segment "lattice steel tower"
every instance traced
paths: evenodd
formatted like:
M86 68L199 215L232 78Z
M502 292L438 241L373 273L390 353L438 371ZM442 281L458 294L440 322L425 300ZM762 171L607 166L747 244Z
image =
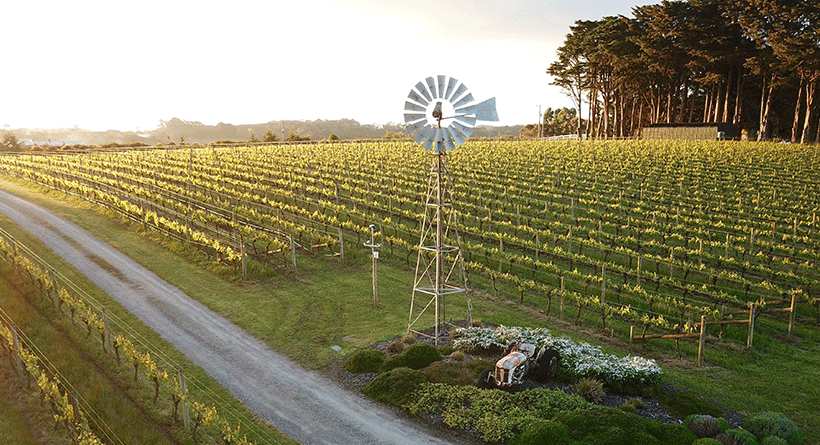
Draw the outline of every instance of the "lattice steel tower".
M432 160L425 203L408 325L408 331L424 335L417 326L430 319L421 317L432 308L434 329L434 343L438 344L439 328L445 317L446 296L457 294L467 294L466 277L457 226L457 213L454 209L451 178L448 171L447 152L463 144L472 133L477 121L498 121L494 98L474 105L471 93L455 79L440 75L435 78L429 76L424 82L420 82L411 90L405 103L405 121L408 133L413 135L413 139L431 152Z

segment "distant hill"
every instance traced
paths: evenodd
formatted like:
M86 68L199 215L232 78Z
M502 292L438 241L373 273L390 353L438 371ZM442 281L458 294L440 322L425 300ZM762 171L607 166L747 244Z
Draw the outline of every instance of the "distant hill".
M214 125L205 125L196 121L186 121L176 117L166 121L161 121L160 127L154 130L137 132L125 132L116 130L102 131L94 131L77 128L65 129L19 129L9 130L22 142L27 140L38 141L50 141L52 145L65 141L73 141L88 145L100 145L112 143L123 144L141 142L151 145L171 142L178 143L183 140L187 143L207 143L221 140L246 141L253 136L261 141L267 131L271 131L281 140L283 134L286 139L291 132L315 140L324 140L332 133L343 139L376 139L404 133L404 125L390 123L382 125L361 124L353 119L303 121L271 121L266 123L237 125L222 123ZM484 126L476 128L473 137L517 136L522 125L500 127Z

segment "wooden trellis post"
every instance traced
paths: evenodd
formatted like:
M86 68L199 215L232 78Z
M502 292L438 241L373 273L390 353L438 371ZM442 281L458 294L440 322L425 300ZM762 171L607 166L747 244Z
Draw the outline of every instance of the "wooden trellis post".
M180 369L179 372L180 389L182 394L182 410L183 424L186 431L191 431L191 427L190 408L188 402L188 397L187 384L185 375L184 370Z
M702 367L704 350L705 344L706 322L706 316L702 314L701 318L700 329L699 341L698 354L697 367Z

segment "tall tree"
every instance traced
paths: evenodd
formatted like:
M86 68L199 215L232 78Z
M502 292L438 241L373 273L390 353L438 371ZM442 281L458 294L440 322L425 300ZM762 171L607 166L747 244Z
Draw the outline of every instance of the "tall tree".
M581 44L580 37L576 32L577 28L582 25L576 21L576 26L571 28L571 33L567 34L564 45L558 48L558 60L552 63L546 72L554 78L551 84L561 87L574 102L580 118L582 110L583 93L587 85L586 71L587 61L584 50ZM579 139L583 136L583 130L581 124L581 119L578 118L576 132Z

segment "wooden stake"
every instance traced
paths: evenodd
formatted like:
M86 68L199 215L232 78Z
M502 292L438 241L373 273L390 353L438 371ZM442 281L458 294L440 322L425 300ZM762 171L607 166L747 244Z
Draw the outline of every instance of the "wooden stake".
M296 272L297 274L296 256L296 252L295 241L293 234L288 237L290 238L292 262L295 274Z
M561 292L560 301L560 318L562 318L563 320L564 314L564 277L560 277L560 288Z
M342 227L339 227L339 234L340 254L340 262L343 262L344 258L344 243L343 232Z
M749 311L749 325L748 329L747 348L751 349L753 342L754 329L755 309L756 305L751 303Z
M11 330L14 353L15 368L16 368L18 375L23 381L27 380L24 370L22 360L20 354L20 346L18 336L16 330L17 329L10 325L10 330Z
M180 389L182 393L182 410L183 424L186 431L191 431L191 427L190 408L188 402L188 397L187 384L185 375L184 370L180 369L179 372Z
M790 308L789 313L789 320L788 333L787 337L790 341L792 337L795 317L796 303L796 294L792 293Z
M104 333L104 352L109 353L107 352L113 351L112 339L111 332L109 326L109 318L107 312L107 310L104 306L102 312L103 317Z
M702 314L701 319L699 342L698 352L697 367L702 368L705 343L706 323L706 316Z

